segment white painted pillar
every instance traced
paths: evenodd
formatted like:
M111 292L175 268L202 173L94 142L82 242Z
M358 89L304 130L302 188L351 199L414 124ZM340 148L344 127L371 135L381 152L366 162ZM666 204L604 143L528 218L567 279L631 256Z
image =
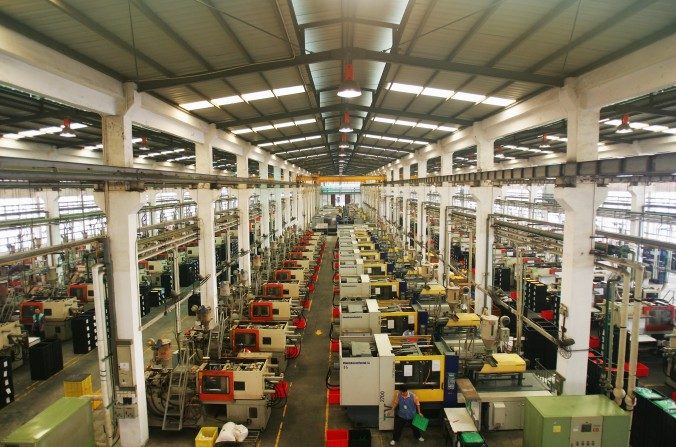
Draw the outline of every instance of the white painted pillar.
M475 247L474 254L475 262L474 267L475 271L474 278L476 283L485 287L492 285L492 250L494 239L493 229L488 226L489 215L493 212L493 204L495 197L499 192L499 189L491 186L482 186L478 187L470 188L470 192L476 202L476 218ZM482 312L483 308L487 308L490 314L492 307L492 302L490 297L477 289L475 292L475 311L478 315Z
M409 244L409 239L408 234L410 230L410 226L409 207L408 199L410 198L410 187L404 186L402 189L402 226L403 226L402 231L403 244L404 248L408 248Z
M568 188L555 189L556 201L564 208L565 216L562 265L561 306L567 307L568 313L566 319L566 336L575 340L570 358L565 358L559 355L557 362L557 370L565 379L563 394L585 394L586 383L591 313L593 302L593 282L594 256L589 253L593 245L592 237L595 226L595 212L607 196L606 188L598 187L594 184L587 183ZM563 312L559 322L563 323Z
M250 231L249 227L250 211L250 203L251 191L240 185L240 188L234 191L238 198L239 221L238 234L238 240L239 252L243 251L247 254L241 255L238 252L239 266L239 270L244 270L244 276L249 286L251 283L251 260L249 250L250 252Z
M215 202L220 196L220 189L212 190L209 184L198 184L197 189L193 194L197 205L197 214L199 222L199 240L198 244L199 256L199 267L200 275L205 277L209 274L209 279L200 288L200 298L203 305L211 307L214 311L214 321L217 321L218 294L217 289L217 273L214 223L215 219ZM195 149L196 158L195 160L196 174L213 174L213 148L212 143L216 136L216 127L212 123L205 135L205 142L196 144Z
M416 229L417 233L415 237L423 246L419 248L423 256L422 260L426 260L426 240L427 242L426 233L427 222L424 204L426 200L425 188L423 186L419 186L415 188L418 190L417 195L418 200L417 205L417 218L418 224ZM415 249L418 249L417 245Z
M449 221L446 217L446 208L451 205L451 188L446 182L442 186L437 188L440 200L439 205L439 257L440 261L438 271L438 282L445 285L448 281L444 278L444 274L447 270L445 266L448 264L450 258L449 254L447 233L448 235L448 225Z
M441 162L440 175L444 176L453 174L453 169L452 152L447 150L443 150L441 157Z
M53 219L60 217L59 202L58 204L59 195L58 191L44 189L38 193L38 198L43 201L45 210L48 218ZM48 225L48 239L45 245L51 246L55 246L62 243L62 237L59 226L59 223L52 223ZM47 255L48 266L57 266L57 259L59 255Z
M647 197L647 187L644 185L638 185L634 186L628 186L627 190L631 193L631 212L636 213L643 213ZM640 222L640 219L632 219L630 222L630 235L638 237L641 237L642 230ZM640 259L640 255L638 255L637 259Z
M262 244L262 249L269 248L270 244L271 237L270 232L270 208L269 204L270 200L270 193L271 189L269 189L264 184L259 190L260 201L261 207L261 222Z

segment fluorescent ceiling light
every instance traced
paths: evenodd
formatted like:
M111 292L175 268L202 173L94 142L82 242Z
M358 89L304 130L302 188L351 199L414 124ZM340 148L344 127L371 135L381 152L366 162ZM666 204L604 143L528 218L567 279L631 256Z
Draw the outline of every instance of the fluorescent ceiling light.
M510 105L516 101L512 99L511 99L496 97L488 97L482 101L482 105L483 104L506 107L506 106Z
M267 143L263 143L256 145L260 148L270 146L274 144L275 143L269 142L265 142Z
M253 131L256 132L273 129L273 126L271 125L262 125L264 126L260 126L252 128Z
M481 95L463 92L458 92L453 95L452 99L457 100L477 103L480 102L485 99L485 95Z
M212 107L214 107L214 106L211 102L204 100L200 101L193 102L180 104L179 105L180 107L190 111Z
M138 143L142 141L144 139L140 137L137 138L134 138L132 139L132 143Z
M615 120L610 120L603 123L604 124L610 126L615 126L615 127L621 124L622 122L622 121L618 119L613 119Z
M296 125L296 123L292 121L288 121L290 122L277 123L273 124L276 129L284 128L286 127L290 127Z
M280 140L282 141L278 141L273 144L277 145L286 144L290 142L289 140Z
M243 100L240 96L236 95L232 95L234 96L230 96L213 99L211 102L215 105L218 106L234 104L243 102Z
M630 127L634 129L641 129L645 128L649 126L649 124L640 122L632 122L628 124L630 125Z
M457 130L457 128L448 126L439 126L437 129L437 130L449 132L453 132Z
M411 127L415 127L416 123L412 121L402 120L398 120L394 123L397 125L407 126Z
M662 133L672 134L676 134L676 128L668 128L670 129L663 130Z
M429 129L433 130L437 129L438 126L436 124L426 123L418 123L417 122L416 127Z
M240 128L242 129L237 129L231 130L232 133L236 135L242 134L249 133L253 132L253 130L249 128Z
M41 128L40 131L43 134L51 134L59 132L61 132L62 128L63 127L57 126L53 126L51 127Z
M290 95L294 94L303 93L305 92L305 89L303 85L297 85L295 86L287 87L275 89L273 91L275 96L279 97L282 96Z
M409 144L414 143L414 140L401 138L397 140L399 141L398 142Z
M517 147L513 145L504 145L503 147L507 149L517 149Z
M428 145L428 143L424 141L414 141L415 144L426 145Z
M397 138L394 137L384 136L382 137L381 138L381 139L391 141L397 141Z
M305 140L310 140L317 139L321 138L321 135L313 135L315 136L311 136L305 137Z
M299 138L290 139L289 142L292 143L293 143L301 141L305 141L305 138L303 137L301 137Z
M437 97L443 98L446 99L450 98L454 93L454 91L444 89L440 89L429 87L427 87L422 90L421 94L426 96Z
M419 94L422 92L423 88L422 86L418 86L414 85L398 83L392 83L389 89L392 91L402 92L406 93Z
M298 126L306 124L315 123L315 119L314 118L310 118L310 119L297 120L295 121L295 125Z
M394 119L382 117L378 117L378 116L374 118L374 121L379 122L391 124L393 124L397 121Z
M367 138L381 139L381 137L377 135L369 134L367 134L363 135Z
M273 91L269 90L264 90L262 91L254 92L250 93L246 93L241 95L242 99L243 99L248 102L256 100L264 99L274 97Z

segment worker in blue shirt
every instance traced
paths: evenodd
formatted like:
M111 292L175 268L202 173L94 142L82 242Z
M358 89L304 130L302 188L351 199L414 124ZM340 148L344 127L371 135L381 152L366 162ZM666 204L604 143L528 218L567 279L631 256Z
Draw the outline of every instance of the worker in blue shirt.
M34 312L32 319L33 319L32 328L32 332L34 336L38 336L42 339L45 339L45 334L44 330L45 324L44 315L39 307L35 307Z
M422 415L419 400L413 393L408 391L408 385L402 385L396 393L393 402L393 411L395 416L394 423L394 429L393 438L389 444L394 446L400 438L403 429L406 425L410 425L413 431L414 435L420 442L424 441L421 431L416 427L411 424L416 414Z

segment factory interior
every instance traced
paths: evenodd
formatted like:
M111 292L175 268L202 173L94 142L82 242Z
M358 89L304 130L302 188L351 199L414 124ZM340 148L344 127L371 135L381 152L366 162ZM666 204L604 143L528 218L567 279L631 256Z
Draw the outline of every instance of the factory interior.
M0 447L228 447L370 447L423 445L462 447L672 447L676 438L676 2L665 0L0 0Z

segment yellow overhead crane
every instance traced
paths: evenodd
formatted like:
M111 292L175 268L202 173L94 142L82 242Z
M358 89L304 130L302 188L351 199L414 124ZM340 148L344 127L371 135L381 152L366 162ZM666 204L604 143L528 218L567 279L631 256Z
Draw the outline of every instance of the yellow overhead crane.
M299 175L295 177L297 182L308 182L316 184L322 183L335 182L359 182L363 183L370 182L383 182L386 180L386 176L382 175L364 176L319 176L315 175L307 176L303 175Z

